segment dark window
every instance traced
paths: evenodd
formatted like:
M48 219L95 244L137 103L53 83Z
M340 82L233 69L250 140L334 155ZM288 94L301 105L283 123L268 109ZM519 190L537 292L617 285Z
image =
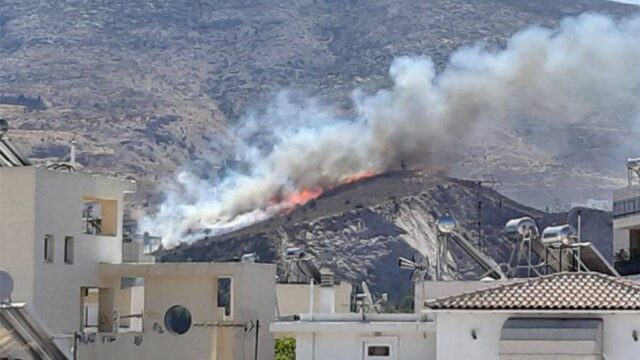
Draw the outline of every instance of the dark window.
M168 309L166 313L164 318L165 328L170 332L175 335L181 335L185 333L190 329L192 322L190 311L186 307L179 305L175 305Z
M368 346L368 356L382 356L386 357L390 356L390 346L386 346L377 345L373 346Z
M630 259L634 259L635 258L640 257L640 229L633 229L629 231L630 235L630 245L629 249Z
M64 262L67 264L73 264L74 260L73 261L74 251L74 238L70 236L66 236L65 238L64 257Z
M224 307L224 313L226 317L231 316L232 292L232 279L227 277L223 278L218 278L217 304L218 307Z
M49 263L53 263L54 259L54 236L52 235L45 235L44 242L44 261Z

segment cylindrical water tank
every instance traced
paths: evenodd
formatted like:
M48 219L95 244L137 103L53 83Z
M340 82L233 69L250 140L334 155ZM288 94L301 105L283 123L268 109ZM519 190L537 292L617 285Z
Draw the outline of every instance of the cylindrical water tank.
M507 237L513 240L518 240L524 238L525 236L538 237L538 230L537 226L535 222L532 218L528 217L523 217L521 218L513 219L509 220L505 226L504 230Z
M542 234L541 240L545 246L557 247L561 245L569 245L575 242L576 238L576 230L570 225L561 225L559 226L552 226L545 228Z

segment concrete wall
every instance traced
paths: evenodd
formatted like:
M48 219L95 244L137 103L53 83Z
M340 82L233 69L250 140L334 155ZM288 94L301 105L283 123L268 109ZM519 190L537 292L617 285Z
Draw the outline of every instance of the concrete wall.
M629 254L630 242L630 235L628 229L616 229L614 226L613 235L613 253L614 255L620 251L621 249L625 250L627 254ZM615 220L614 223L615 225Z
M101 264L102 288L118 288L122 277L141 277L145 278L143 332L136 334L129 333L97 334L98 340L80 346L82 359L160 359L229 360L254 359L256 327L245 332L245 325L249 328L260 320L258 359L268 360L273 358L274 348L273 336L268 330L275 313L275 266L268 264L218 263L162 263L158 264ZM165 329L164 316L167 310L174 305L183 305L191 312L192 326L184 335L175 335ZM221 309L217 305L217 281L219 277L233 277L232 312L230 318L223 318ZM144 338L138 346L133 343L135 335ZM101 342L104 335L113 336L113 341ZM121 298L115 293L114 301Z
M404 360L436 360L436 338L435 333L402 332L396 333L350 332L337 332L330 332L302 333L296 336L296 358L307 360L363 360L363 343L368 340L378 338L397 338L399 351L397 359Z
M135 188L131 182L82 174L59 172L36 168L32 168L36 173L36 199L34 243L33 255L35 272L34 285L35 290L32 304L36 312L50 328L63 332L72 332L79 329L80 321L80 287L85 286L95 287L99 285L98 264L102 262L119 263L122 258L122 229L120 225L115 236L102 236L83 234L82 219L83 197L88 196L108 199L117 201L117 209L118 223L122 220L124 192ZM50 263L43 262L44 243L43 239L46 234L52 234L55 239L54 262ZM65 264L64 259L64 236L74 237L73 264Z
M280 316L285 316L305 313L309 313L310 288L310 284L276 284L279 313ZM334 303L335 313L345 313L350 312L350 305L352 286L344 281L333 287L335 292ZM314 285L314 312L320 312L321 303L320 298L321 287L318 285Z
M437 313L437 338L438 360L456 360L463 359L486 360L499 360L499 356L501 331L504 321L510 317L518 315L505 313L489 313L485 314L478 312L474 313ZM634 330L640 329L640 314L605 314L557 315L561 317L576 317L599 318L603 320L603 351L607 360L626 360L635 358L636 354L640 354L640 341L634 341L632 334ZM553 315L535 314L525 314L529 317L548 317ZM471 332L475 328L477 339L472 339ZM546 347L541 341L539 346Z
M14 279L15 285L12 301L32 303L34 291L34 263L35 211L35 171L28 167L18 168L10 168L0 167L0 269L9 272Z
M640 353L640 341L635 341L632 335L634 330L638 331L640 337L640 314L625 314L609 315L603 316L603 331L604 337L603 341L604 353L606 360L623 360L637 358Z
M118 222L122 216L124 191L135 191L135 184L129 181L94 176L86 174L58 172L35 167L20 167L16 168L0 168L0 267L13 275L17 286L13 301L28 302L37 316L55 333L72 333L80 328L80 287L99 285L98 262L121 262L121 226L115 236L105 237L82 234L82 198L87 195L114 200L118 203ZM52 235L54 239L54 256L52 264L44 261L44 235ZM73 264L65 264L64 259L65 235L74 237Z
M495 313L491 314L453 313L438 313L436 317L438 360L458 360L462 359L485 360L499 360L499 355L501 330L504 322L509 316L508 314L499 314ZM477 335L477 339L472 339L471 332L474 328Z

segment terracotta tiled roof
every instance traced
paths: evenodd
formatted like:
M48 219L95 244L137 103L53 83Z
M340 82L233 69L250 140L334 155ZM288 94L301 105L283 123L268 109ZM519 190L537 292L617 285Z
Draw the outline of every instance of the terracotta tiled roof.
M484 310L633 310L640 310L640 284L633 281L593 272L570 273L565 272L498 286L470 293L427 301L425 305L430 309Z

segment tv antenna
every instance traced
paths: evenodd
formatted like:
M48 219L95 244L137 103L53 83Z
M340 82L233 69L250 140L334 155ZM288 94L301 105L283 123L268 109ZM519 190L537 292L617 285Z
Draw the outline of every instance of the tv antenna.
M426 276L428 272L429 266L428 260L420 253L413 254L412 260L402 257L398 257L398 265L401 269L408 270L413 270L410 278L412 282L420 282L424 281Z
M484 251L485 247L484 241L482 219L483 221L482 212L482 208L483 204L482 197L482 191L483 185L488 184L493 191L496 185L501 185L502 183L496 180L494 174L487 174L483 175L489 179L481 179L476 181L477 189L477 214L478 218L477 222L478 230L478 244L481 250Z

